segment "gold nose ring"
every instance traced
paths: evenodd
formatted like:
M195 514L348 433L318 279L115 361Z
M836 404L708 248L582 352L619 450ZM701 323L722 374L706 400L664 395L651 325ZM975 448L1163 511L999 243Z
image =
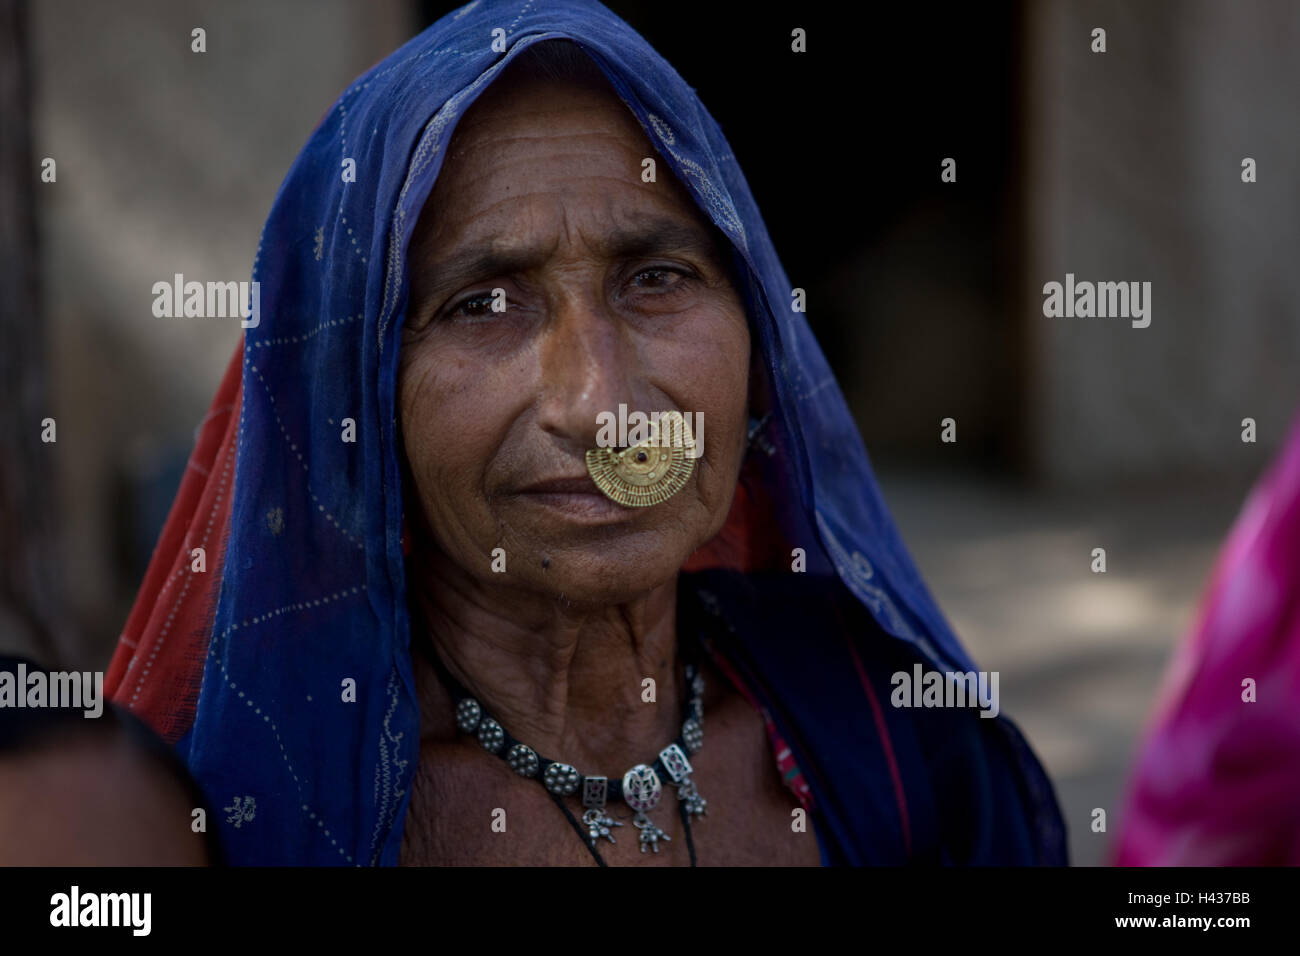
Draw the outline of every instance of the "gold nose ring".
M686 485L694 469L694 439L687 420L680 412L670 411L650 423L650 436L644 441L619 451L609 448L588 449L585 456L587 469L595 484L608 498L625 507L648 507L668 500Z

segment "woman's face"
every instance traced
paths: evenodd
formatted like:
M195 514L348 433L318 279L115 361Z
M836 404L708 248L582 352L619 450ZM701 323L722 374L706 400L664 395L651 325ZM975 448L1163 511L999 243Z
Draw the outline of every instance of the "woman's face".
M609 604L629 599L671 578L691 552L718 532L730 507L744 449L750 341L744 310L711 227L668 170L627 108L608 89L567 84L512 84L508 73L484 93L460 123L412 244L410 302L404 327L398 388L402 435L420 507L407 506L412 525L422 516L439 549L477 579L563 596L575 604ZM588 478L583 455L597 444L601 413L617 413L621 402L631 411L702 414L702 451L687 486L663 504L624 509L602 496ZM643 159L656 159L658 182L642 182ZM504 551L505 574L493 572L493 551ZM493 311L493 289L504 290L506 310ZM566 478L572 487L544 488Z

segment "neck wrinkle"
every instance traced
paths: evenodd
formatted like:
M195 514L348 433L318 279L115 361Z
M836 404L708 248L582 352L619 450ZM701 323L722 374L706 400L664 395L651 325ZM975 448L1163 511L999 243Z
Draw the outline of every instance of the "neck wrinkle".
M676 636L677 578L625 603L598 608L573 609L552 598L505 589L486 590L459 569L440 568L413 577L420 613L412 619L418 628L413 639L429 641L449 671L511 735L547 758L571 764L584 774L620 775L637 763L652 763L659 750L678 738L685 690L679 667ZM426 668L438 688L448 727L454 727L453 702L430 668ZM655 680L655 703L642 700L644 678ZM466 744L481 752L478 743L461 734Z

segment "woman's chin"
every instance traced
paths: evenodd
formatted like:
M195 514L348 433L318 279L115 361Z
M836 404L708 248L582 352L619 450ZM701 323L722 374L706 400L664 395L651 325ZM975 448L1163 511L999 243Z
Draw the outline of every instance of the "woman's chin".
M623 604L641 598L674 578L683 562L675 556L643 556L639 561L606 555L597 557L552 558L546 568L534 567L527 570L529 590L540 590L571 606L607 607Z

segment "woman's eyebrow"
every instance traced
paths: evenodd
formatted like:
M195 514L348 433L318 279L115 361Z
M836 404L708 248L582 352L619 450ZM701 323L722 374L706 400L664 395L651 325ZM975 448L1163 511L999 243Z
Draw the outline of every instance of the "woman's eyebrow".
M487 277L516 274L540 267L552 256L554 247L553 243L510 245L491 240L464 246L445 259L419 268L419 274L428 290L433 292L459 287ZM636 225L615 230L597 239L594 244L599 253L613 260L676 253L693 253L704 256L715 267L722 267L721 250L708 230L696 224L669 218L652 218Z

